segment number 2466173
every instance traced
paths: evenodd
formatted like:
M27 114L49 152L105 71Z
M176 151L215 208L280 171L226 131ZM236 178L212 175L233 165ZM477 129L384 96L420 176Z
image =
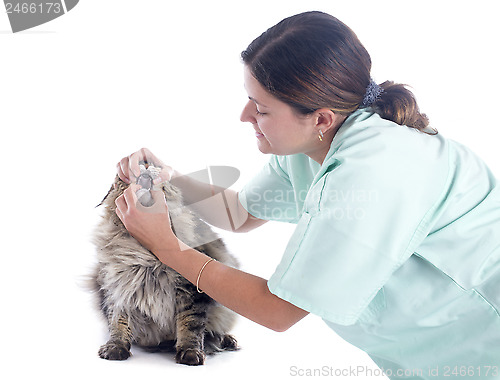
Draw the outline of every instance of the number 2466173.
M57 14L62 12L61 3L48 2L36 3L5 3L6 9L6 13L10 14L14 13L21 14L37 14L47 13L45 14L53 13Z

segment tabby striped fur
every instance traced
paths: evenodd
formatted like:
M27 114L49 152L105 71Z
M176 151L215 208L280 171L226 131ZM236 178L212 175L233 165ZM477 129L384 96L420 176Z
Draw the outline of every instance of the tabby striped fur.
M193 366L203 364L206 355L217 351L238 349L236 340L228 334L235 321L235 314L206 295L197 292L196 287L172 269L166 266L129 234L116 214L115 200L128 186L117 177L113 185L103 201L104 213L94 235L98 260L91 282L101 309L107 319L110 333L110 340L99 349L99 357L112 360L124 360L130 356L130 348L132 343L154 350L164 349L169 347L177 351L176 362ZM183 205L180 190L165 182L162 187L167 203L174 231L180 240L213 258L230 266L237 267L237 261L228 251L223 242L211 228Z

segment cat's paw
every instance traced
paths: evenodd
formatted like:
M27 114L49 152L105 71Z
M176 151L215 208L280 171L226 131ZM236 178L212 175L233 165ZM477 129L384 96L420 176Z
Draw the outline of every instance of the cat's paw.
M101 358L109 360L124 360L128 358L131 354L126 344L117 342L108 342L100 347L98 354Z
M176 363L183 364L192 366L203 365L205 360L205 354L203 351L196 349L188 349L184 350L178 350L176 357Z
M221 348L224 350L229 350L231 351L238 350L238 346L237 341L233 336L229 335L224 335L224 336L221 343Z

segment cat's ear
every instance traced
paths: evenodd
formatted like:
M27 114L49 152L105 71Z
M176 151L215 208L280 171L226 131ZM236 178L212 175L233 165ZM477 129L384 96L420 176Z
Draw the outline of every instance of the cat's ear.
M96 208L102 205L106 199L107 199L110 194L116 187L116 183L114 183L110 188L106 195L105 196L98 205L95 206L95 208Z
M96 208L102 205L111 194L115 193L112 195L117 197L123 193L123 191L129 186L124 181L120 179L118 175L116 175L113 183L106 195L102 200L96 207L95 205Z

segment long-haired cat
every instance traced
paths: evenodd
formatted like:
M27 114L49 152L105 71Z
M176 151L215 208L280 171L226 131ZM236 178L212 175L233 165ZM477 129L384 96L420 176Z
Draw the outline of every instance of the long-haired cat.
M131 355L130 348L133 343L151 350L158 350L167 348L176 349L176 362L189 365L202 365L207 355L218 351L238 349L236 341L228 332L235 322L235 314L203 293L199 293L195 286L175 271L162 263L129 234L115 212L115 201L128 186L116 176L115 182L102 202L105 208L103 216L95 232L94 240L97 250L98 261L91 281L101 309L108 322L110 340L99 349L100 358L115 360L125 360ZM165 195L174 232L179 239L190 246L225 264L236 267L237 263L222 241L211 228L183 205L180 190L166 181L160 186Z

